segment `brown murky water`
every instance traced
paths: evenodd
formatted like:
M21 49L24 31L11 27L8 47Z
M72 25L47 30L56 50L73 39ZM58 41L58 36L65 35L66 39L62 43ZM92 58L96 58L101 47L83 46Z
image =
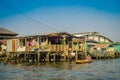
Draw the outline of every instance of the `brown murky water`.
M77 64L73 62L51 63L43 63L38 65L32 64L8 64L4 65L3 63L0 63L0 80L120 80L120 59L114 59L110 60L94 60L94 62L93 63L81 64Z

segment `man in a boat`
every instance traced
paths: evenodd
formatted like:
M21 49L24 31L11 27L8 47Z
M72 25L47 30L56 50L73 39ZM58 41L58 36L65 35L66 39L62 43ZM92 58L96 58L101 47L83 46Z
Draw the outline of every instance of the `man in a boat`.
M85 61L87 62L91 62L92 60L91 56L88 54L86 57Z

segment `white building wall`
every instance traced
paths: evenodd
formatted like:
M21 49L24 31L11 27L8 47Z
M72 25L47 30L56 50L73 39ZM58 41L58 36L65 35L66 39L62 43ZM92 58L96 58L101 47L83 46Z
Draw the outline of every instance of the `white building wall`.
M100 38L97 36L95 36L94 39L96 41L100 41L98 39Z
M100 37L100 42L104 42L104 38L102 37Z

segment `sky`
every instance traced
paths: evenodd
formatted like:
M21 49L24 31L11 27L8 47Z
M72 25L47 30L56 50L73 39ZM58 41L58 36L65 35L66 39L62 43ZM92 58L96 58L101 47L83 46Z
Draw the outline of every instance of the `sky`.
M100 34L105 36L109 38L114 41L118 42L119 41L120 43L120 35L119 37L120 31L120 0L0 0L0 27L6 28L19 34L19 36L31 35L42 34L53 32L61 32L65 31L71 33L93 32L99 32Z

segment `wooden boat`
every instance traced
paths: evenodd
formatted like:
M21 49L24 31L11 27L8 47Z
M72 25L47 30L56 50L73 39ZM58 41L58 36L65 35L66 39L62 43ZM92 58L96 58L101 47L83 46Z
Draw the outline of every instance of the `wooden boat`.
M86 55L85 58L86 59L78 59L78 54L76 54L76 61L74 61L78 64L91 63L92 61L92 59L90 55Z
M79 64L90 63L93 61L91 60L76 60L76 64Z

